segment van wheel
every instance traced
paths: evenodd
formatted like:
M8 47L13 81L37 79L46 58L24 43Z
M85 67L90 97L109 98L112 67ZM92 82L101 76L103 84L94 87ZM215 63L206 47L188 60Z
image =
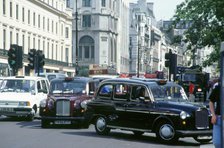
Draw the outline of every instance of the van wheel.
M42 119L41 122L41 127L43 128L45 128L49 127L50 123L48 120L46 120Z
M107 128L107 121L105 117L100 116L96 118L95 127L95 131L96 129L97 134L101 135L105 135L109 134L110 130L110 128Z
M160 122L162 123L159 123L156 129L156 137L161 141L165 143L172 143L178 140L178 137L176 135L175 130L172 124L168 122L164 121Z

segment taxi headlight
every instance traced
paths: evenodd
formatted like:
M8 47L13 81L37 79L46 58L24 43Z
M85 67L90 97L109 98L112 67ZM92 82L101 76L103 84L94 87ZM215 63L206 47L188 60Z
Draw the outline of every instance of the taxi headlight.
M180 114L180 118L184 120L185 119L188 117L190 117L190 115L184 111L183 110Z
M47 100L45 99L44 99L40 101L40 107L46 107Z

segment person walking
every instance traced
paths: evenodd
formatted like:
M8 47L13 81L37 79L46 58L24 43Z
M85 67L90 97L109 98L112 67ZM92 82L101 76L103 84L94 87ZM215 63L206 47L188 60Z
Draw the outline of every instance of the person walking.
M209 107L212 115L211 122L213 125L213 143L215 147L216 148L221 148L221 119L220 102L220 82L212 91L210 96L209 97L210 102L209 103Z

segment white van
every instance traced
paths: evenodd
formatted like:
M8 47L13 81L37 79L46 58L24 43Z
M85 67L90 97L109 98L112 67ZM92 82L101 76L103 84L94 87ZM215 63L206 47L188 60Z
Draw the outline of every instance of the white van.
M67 75L62 73L41 73L40 72L39 77L46 77L49 81L49 83L52 79L57 78L63 78L67 77Z

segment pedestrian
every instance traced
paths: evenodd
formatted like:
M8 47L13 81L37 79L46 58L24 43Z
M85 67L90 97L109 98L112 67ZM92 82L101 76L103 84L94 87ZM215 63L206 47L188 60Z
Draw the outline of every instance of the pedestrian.
M210 102L209 103L209 107L212 115L211 122L213 125L213 143L215 147L216 148L221 148L221 122L220 101L220 83L218 83L218 84L212 91L210 96L209 97Z
M193 82L190 81L189 84L189 100L193 102L195 99L194 93L195 85L194 86Z

